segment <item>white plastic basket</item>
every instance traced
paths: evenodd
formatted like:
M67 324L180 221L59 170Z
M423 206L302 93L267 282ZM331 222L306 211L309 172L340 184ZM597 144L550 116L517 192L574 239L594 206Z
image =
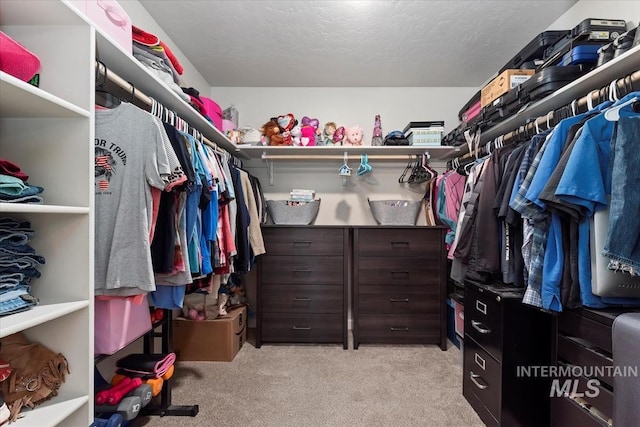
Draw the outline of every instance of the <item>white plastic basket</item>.
M374 201L367 199L372 213L376 221L381 225L415 225L421 208L421 201L395 200L384 200Z
M312 223L316 217L319 210L320 199L309 202L300 202L298 205L297 202L291 202L287 200L267 200L267 209L270 217L274 224L304 225L308 225Z

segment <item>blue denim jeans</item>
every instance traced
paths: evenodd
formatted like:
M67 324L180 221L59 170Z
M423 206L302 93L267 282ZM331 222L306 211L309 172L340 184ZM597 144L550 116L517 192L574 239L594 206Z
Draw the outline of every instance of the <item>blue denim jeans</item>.
M26 276L24 273L0 273L0 292L4 289L9 288L16 286L23 285L28 285L31 278Z
M625 264L635 270L640 270L640 221L637 216L640 211L640 166L638 160L640 145L640 115L626 116L621 115L617 125L617 129L611 142L611 162L612 182L609 218L609 230L604 249L602 254L619 263Z
M25 311L38 304L38 299L27 293L18 297L4 302L0 302L0 316L3 316L13 314L20 312Z

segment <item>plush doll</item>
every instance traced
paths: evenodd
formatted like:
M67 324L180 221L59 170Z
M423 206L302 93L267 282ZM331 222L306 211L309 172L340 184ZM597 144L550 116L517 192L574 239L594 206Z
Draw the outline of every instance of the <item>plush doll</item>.
M333 143L335 145L343 145L343 143L345 135L345 129L342 125L335 130L335 131L332 137Z
M276 118L275 119L280 130L281 135L283 139L282 143L278 145L293 145L293 139L291 134L291 130L297 125L297 121L292 113L287 113L289 114L281 115Z
M309 125L303 125L301 129L302 134L301 135L301 145L304 146L314 146L315 144L315 131L313 127Z
M359 146L363 145L363 134L362 130L359 126L356 126L346 129L346 133L344 145L348 145Z
M272 146L285 145L291 145L291 143L286 143L285 137L281 134L276 120L273 119L266 123L262 126L261 130L263 137L263 144ZM289 135L289 140L291 140L290 132L286 132L290 134Z
M302 136L301 130L301 126L299 125L295 125L291 130L292 141L294 146L300 146L301 144L301 134Z
M324 127L323 133L324 139L324 145L329 145L329 146L334 144L333 137L336 131L336 124L333 122L327 122Z

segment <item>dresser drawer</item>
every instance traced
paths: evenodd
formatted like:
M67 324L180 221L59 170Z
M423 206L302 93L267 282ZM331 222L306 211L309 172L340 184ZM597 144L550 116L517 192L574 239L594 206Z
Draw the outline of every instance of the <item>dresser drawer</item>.
M440 338L440 326L438 314L425 314L417 315L405 314L397 315L365 314L360 314L358 321L360 343L387 343L391 344L406 343L438 343Z
M589 341L608 353L612 353L612 327L580 315L571 311L567 311L560 314L558 318L558 328L560 332L569 335Z
M336 313L341 314L343 311L343 287L338 285L306 285L302 286L290 285L265 285L262 291L262 297L263 309L265 313Z
M501 307L499 302L489 294L482 294L475 292L467 292L465 299L465 313L464 326L465 334L469 336L482 346L493 356L500 362L502 359L502 338L501 315ZM466 290L471 291L471 287Z
M613 366L613 361L605 355L592 348L587 347L585 344L569 338L565 336L559 335L557 344L558 350L558 359L569 364L575 365L589 369L593 368L594 374L605 374L596 377L613 388L613 377L607 374L610 369L609 367Z
M500 407L502 388L502 376L500 363L495 360L472 339L469 339L464 341L464 353L463 357L464 369L464 375L463 380L467 389L475 395L496 419L500 419Z
M587 378L581 376L577 377L569 376L571 377L560 377L560 388L566 379L573 380L578 380L578 385L575 390L585 395L582 398L584 402L597 410L603 419L609 419L613 417L613 393L601 385L591 383L590 385ZM570 369L570 365L559 363L558 365L563 369ZM589 367L582 367L586 370L592 369ZM597 388L597 392L593 391ZM598 394L595 396L592 394Z
M439 259L444 255L441 242L442 234L440 229L408 228L386 228L382 229L357 229L358 239L358 252L360 257L366 256L393 257L425 257Z
M343 341L343 318L342 313L338 314L287 314L263 313L262 318L262 342L271 342L308 343L334 343Z
M262 284L280 284L284 285L289 284L327 284L342 285L344 281L343 267L344 259L340 256L324 256L320 257L304 256L261 256L261 278Z
M287 227L279 228L263 227L262 232L267 255L335 255L342 255L344 251L344 229L340 228L307 227L293 228Z
M431 259L419 258L360 257L358 261L358 282L363 284L374 285L385 285L389 286L400 285L422 285L438 287L440 284L440 263Z
M424 288L413 286L359 286L358 299L359 310L361 314L425 314L430 313L439 314L441 305L438 288Z

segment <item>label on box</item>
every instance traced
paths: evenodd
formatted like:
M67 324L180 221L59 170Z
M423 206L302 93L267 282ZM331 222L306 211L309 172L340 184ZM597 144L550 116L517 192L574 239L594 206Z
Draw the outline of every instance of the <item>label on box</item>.
M532 76L528 75L512 75L510 81L510 88L512 89L517 86L526 81Z

